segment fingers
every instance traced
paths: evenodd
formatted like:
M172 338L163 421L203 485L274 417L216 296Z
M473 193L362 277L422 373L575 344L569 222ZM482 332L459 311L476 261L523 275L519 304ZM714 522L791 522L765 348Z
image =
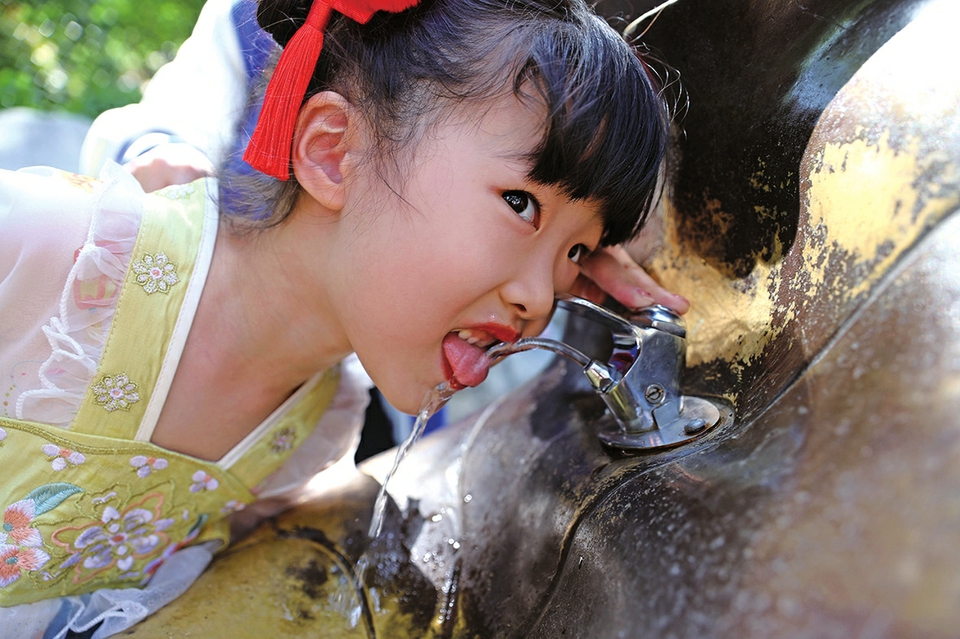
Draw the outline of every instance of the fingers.
M173 184L185 184L214 173L214 168L212 164L201 151L191 145L183 143L169 143L157 146L127 163L124 167L130 171L148 193Z
M619 302L629 308L634 309L655 304L661 304L683 315L689 308L689 301L679 295L666 290L639 266L621 246L598 249L586 259L581 266L581 273L591 280L596 287L612 296ZM585 289L590 293L595 295L597 290ZM591 296L586 298L595 301Z
M581 273L575 281L573 286L570 291L571 294L588 300L597 304L601 304L606 300L607 292L591 279Z

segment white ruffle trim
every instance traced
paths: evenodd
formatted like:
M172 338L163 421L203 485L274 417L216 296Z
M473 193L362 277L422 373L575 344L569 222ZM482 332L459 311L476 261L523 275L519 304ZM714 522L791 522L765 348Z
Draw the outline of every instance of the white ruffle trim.
M39 368L39 389L22 392L15 407L18 419L68 427L72 421L96 372L116 309L118 296L130 261L142 220L144 193L140 185L132 175L114 163L104 168L91 200L92 212L90 229L86 241L77 254L60 299L59 313L42 329L50 344L51 354Z

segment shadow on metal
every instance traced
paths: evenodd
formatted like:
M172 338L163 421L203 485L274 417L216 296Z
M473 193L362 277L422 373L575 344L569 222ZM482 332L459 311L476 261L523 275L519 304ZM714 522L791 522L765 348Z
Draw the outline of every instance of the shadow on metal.
M650 266L667 285L695 301L687 323L686 391L733 404L738 420L677 448L634 456L615 455L601 445L594 430L605 406L564 359L483 413L441 430L415 447L393 482L384 533L372 543L365 536L378 483L366 474L354 474L316 499L270 522L224 554L186 595L133 630L133 637L160 637L183 628L198 636L551 638L567 637L955 637L960 624L960 266L960 77L953 68L960 46L953 33L960 11L953 0L763 2L758 0L680 0L666 9L644 38L678 69L691 102L673 156L663 209L654 226L665 238L653 251ZM585 349L601 339L589 324L573 319L566 340ZM391 460L381 457L362 469L380 479ZM363 574L356 565L363 554L372 566Z

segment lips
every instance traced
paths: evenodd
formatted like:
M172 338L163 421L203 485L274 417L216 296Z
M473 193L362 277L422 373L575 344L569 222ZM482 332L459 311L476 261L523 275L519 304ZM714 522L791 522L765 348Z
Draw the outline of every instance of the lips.
M489 346L499 341L515 341L519 335L514 329L500 325L484 325L451 333L446 336L442 343L445 367L449 385L456 390L479 385L486 377L489 370L490 362L485 353Z

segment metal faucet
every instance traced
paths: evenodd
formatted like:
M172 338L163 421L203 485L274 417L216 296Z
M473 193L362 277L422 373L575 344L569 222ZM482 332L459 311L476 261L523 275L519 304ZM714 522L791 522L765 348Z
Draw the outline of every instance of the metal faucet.
M610 331L614 347L607 362L599 362L563 342L542 338L525 338L513 343L495 345L487 354L496 361L510 354L536 348L550 350L578 363L590 384L603 399L614 420L602 420L597 424L599 438L607 445L625 451L643 450L674 446L696 438L723 421L732 421L732 412L724 405L716 405L707 399L682 395L682 374L685 367L685 328L679 315L664 306L656 305L640 309L627 319L605 308L581 298L566 296L558 299L557 307L600 324Z

